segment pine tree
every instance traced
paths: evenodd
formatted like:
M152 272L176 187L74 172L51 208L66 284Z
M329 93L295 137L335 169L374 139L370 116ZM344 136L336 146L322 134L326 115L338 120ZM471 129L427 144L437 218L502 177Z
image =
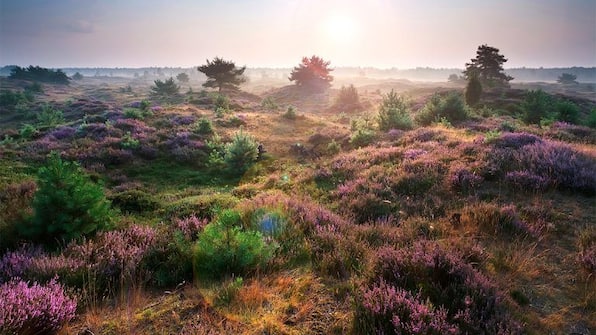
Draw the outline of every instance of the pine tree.
M220 93L224 89L237 90L239 85L247 81L243 74L246 69L246 67L237 68L234 62L225 60L216 56L212 61L207 60L207 64L198 67L198 71L202 72L208 77L207 81L202 86L213 88L217 87Z
M476 58L471 59L471 63L466 63L466 70L463 72L466 79L470 80L473 76L477 76L481 83L487 87L502 86L508 86L508 82L514 78L504 73L503 64L508 61L504 56L499 54L499 49L489 46L485 44L478 47Z
M303 57L301 64L294 68L289 78L290 81L295 81L296 85L315 91L323 91L328 88L334 77L329 74L333 70L329 68L330 63L329 61L325 61L321 58L313 55L311 58Z
M33 200L34 216L30 222L20 227L23 236L32 240L51 244L57 241L68 241L83 236L92 235L95 231L107 228L111 225L111 216L110 203L106 198L101 186L92 182L77 163L63 161L57 152L53 152L50 157L47 166L40 168L38 175L38 189Z

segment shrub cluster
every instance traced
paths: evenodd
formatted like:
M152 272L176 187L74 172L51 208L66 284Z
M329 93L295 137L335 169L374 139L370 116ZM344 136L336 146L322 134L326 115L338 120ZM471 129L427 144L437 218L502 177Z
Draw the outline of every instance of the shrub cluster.
M391 129L396 129L407 130L412 128L413 126L408 105L404 98L398 95L392 90L391 92L384 96L378 111L378 120L379 128L384 131L388 131Z
M348 86L342 86L338 94L334 103L333 108L339 112L350 113L356 112L362 110L362 104L360 103L359 96L357 90L352 84Z
M30 67L24 68L17 66L13 68L9 77L11 79L15 79L36 81L68 85L70 80L66 74L60 69L56 70L49 69L31 65Z
M6 283L0 285L0 333L5 334L55 334L68 322L75 316L76 306L76 300L66 295L62 286L53 279L45 285L35 283L31 284L17 279L14 279Z
M461 95L456 92L452 92L443 97L437 94L433 95L431 98L416 117L416 121L420 124L425 126L435 122L437 122L443 118L452 123L456 123L467 119L470 113Z

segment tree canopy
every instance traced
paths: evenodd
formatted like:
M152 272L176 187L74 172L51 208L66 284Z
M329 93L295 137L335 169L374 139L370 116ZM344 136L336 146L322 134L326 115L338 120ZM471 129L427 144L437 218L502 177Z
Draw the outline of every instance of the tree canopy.
M235 63L231 61L227 61L216 56L212 61L207 60L207 64L198 67L198 71L203 73L208 77L207 81L202 85L205 87L218 88L220 93L224 89L237 90L239 85L247 81L243 74L246 69L246 65L240 68L236 67Z
M152 92L150 92L154 95L159 96L170 96L177 95L179 92L180 87L177 85L172 77L164 81L158 80L154 80L155 86L151 87Z
M16 79L37 81L51 83L59 84L68 85L70 80L66 74L61 70L53 70L36 66L31 65L30 67L24 68L16 66L11 70L10 79Z
M557 82L561 84L577 84L578 82L576 81L577 77L576 75L569 73L563 73L558 77Z
M466 68L463 72L467 81L475 75L483 85L488 87L501 86L508 86L508 82L514 78L504 73L503 64L508 61L503 55L499 54L499 49L484 44L478 47L476 54L476 58L471 59L471 63L466 63Z
M329 69L330 62L314 55L311 58L303 57L301 64L294 68L289 78L290 81L295 81L296 85L314 90L315 91L322 91L328 88L331 84L333 77L329 74L333 69Z
M186 83L189 82L189 77L186 73L182 72L183 73L179 73L176 77L176 79L182 83Z

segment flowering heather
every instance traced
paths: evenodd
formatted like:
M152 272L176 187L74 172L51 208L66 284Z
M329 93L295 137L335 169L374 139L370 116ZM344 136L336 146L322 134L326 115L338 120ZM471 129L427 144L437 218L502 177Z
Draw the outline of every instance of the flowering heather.
M475 334L488 333L495 334L501 332L513 334L521 333L521 327L507 314L503 305L501 296L492 283L469 264L465 263L460 256L451 251L444 250L434 243L423 241L418 241L411 248L397 249L390 247L380 248L377 252L375 270L381 280L385 281L392 286L419 293L421 301L427 300L434 306L443 306L447 313L447 321L458 326L463 333Z
M59 140L72 139L77 131L77 129L73 127L67 126L60 126L49 133L47 136Z
M483 177L465 168L456 168L450 173L449 177L449 183L450 187L456 190L465 191L473 189L479 186L483 181Z
M76 301L65 294L62 286L53 279L47 285L41 285L37 283L30 285L26 282L14 279L4 284L0 285L0 333L5 334L53 334L58 331L75 316L76 306Z
M570 142L582 142L596 144L596 131L590 127L576 125L564 122L554 122L550 127L550 129L546 132L546 136L552 138Z
M436 309L429 301L425 302L418 296L414 296L410 292L390 285L383 280L369 288L362 288L361 297L355 318L360 332L368 334L421 334L427 335L460 334L459 328L447 321L447 312L442 308Z
M518 190L525 191L534 191L532 192L542 191L548 189L551 183L551 182L548 178L541 176L535 174L526 170L524 171L516 171L508 172L505 177L505 181L514 188Z
M0 260L0 283L3 283L14 277L22 277L25 272L29 269L34 259L41 256L43 253L40 247L24 246L17 250L13 251L9 251L4 254Z
M153 106L152 108L151 106L151 111L154 112L158 112L163 110L164 109L160 106Z
M394 140L396 140L400 138L404 135L405 132L403 130L395 129L391 129L387 131L387 135L389 139Z
M196 122L196 117L192 116L193 115L187 116L183 116L179 115L174 117L173 117L171 121L174 126L180 126L194 124L192 123Z
M498 138L493 141L494 146L498 148L505 148L518 149L530 144L539 143L543 141L537 136L532 134L526 133L504 133Z
M209 222L209 219L201 219L193 215L190 216L185 218L179 219L175 218L173 223L174 229L181 232L187 240L195 240L198 235Z
M122 111L118 110L109 110L105 112L103 116L108 120L111 121L116 121L116 120L124 118L124 115Z
M403 154L404 159L408 159L412 160L417 158L428 153L426 150L420 149L407 149Z

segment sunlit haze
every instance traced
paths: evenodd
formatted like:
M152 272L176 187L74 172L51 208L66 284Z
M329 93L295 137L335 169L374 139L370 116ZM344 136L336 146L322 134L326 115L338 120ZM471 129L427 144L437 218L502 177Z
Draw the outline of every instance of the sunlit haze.
M220 56L250 67L289 67L297 64L303 56L317 55L331 61L332 66L365 66L405 68L422 67L460 68L474 56L478 45L487 44L497 47L509 60L505 67L521 67L596 66L596 0L526 0L478 1L470 0L436 1L373 0L367 1L344 0L338 1L292 0L219 1L113 0L0 0L0 65L26 65L33 64L50 67L82 66L93 67L195 66L204 63L205 59Z

